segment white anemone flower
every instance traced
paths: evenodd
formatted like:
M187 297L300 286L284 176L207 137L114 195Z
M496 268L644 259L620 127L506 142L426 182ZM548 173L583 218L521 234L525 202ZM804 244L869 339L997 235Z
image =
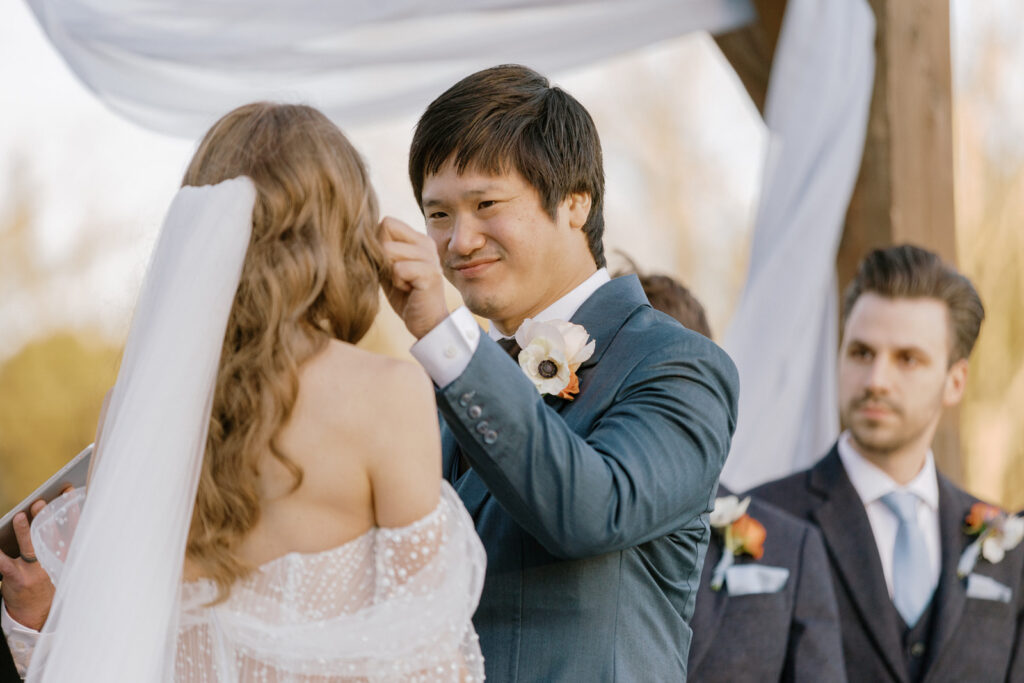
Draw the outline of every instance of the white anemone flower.
M589 335L582 326L560 320L542 321L526 319L515 334L516 341L522 350L519 355L519 364L541 394L558 395L569 386L576 369L593 354L595 345L593 341L588 343Z

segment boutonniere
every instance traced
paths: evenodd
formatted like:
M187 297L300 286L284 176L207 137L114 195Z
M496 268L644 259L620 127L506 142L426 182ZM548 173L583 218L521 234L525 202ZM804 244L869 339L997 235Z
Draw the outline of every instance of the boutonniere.
M964 551L958 564L957 573L960 578L968 576L973 570L980 556L993 564L999 563L1004 557L1006 552L1017 546L1024 537L1024 518L1009 515L999 508L982 502L973 504L965 519L964 531L968 535L977 537Z
M763 545L766 538L766 531L763 525L746 512L750 502L749 496L741 500L734 496L716 497L715 505L710 517L710 525L723 536L723 552L722 557L713 570L711 585L712 590L718 591L722 587L728 568L733 565L737 556L747 554L758 560L762 558L764 553Z
M526 319L516 333L515 338L521 349L518 358L519 364L541 395L554 395L567 400L572 400L579 390L579 383L576 371L583 362L590 358L594 351L595 341L589 341L589 335L583 326L560 320L540 321Z

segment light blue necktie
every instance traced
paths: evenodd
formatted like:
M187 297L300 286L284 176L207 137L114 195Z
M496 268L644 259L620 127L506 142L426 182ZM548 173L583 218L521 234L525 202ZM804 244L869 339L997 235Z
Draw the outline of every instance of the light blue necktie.
M915 494L905 491L894 491L882 497L882 501L899 519L893 557L893 582L894 604L908 627L912 627L916 624L931 598L933 591L929 579L930 574L928 553L917 517L917 506L918 498Z

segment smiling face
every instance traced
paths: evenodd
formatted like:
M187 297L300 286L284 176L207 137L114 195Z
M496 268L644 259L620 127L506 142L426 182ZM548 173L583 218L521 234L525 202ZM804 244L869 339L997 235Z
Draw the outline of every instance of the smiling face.
M869 292L861 295L851 309L845 326L838 367L839 393L842 420L851 433L854 445L861 454L876 463L900 456L913 457L923 463L944 407L957 404L962 396L967 374L967 360L961 360L949 365L951 338L948 308L941 300L930 298L888 298Z
M461 175L449 159L437 172L426 177L423 184L422 205L428 234L436 244L446 278L459 290L468 308L476 314L494 321L502 333L511 334L525 318L535 316L574 288L597 269L581 228L589 215L590 199L586 194L572 193L558 205L554 220L542 208L538 192L516 170L500 175L484 174L470 166Z

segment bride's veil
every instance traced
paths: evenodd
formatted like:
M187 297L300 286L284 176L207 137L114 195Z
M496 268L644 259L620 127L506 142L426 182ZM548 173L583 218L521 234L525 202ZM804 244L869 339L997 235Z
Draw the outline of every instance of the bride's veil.
M67 552L52 535L37 540L44 569L64 559L54 602L29 670L27 681L125 682L140 683L169 680L174 662L178 598L186 543L207 434L212 398L226 325L250 238L256 191L251 179L240 177L211 186L182 188L173 200L163 226L138 301L120 369L104 421L85 505ZM70 519L68 507L56 502L47 508L58 521Z

